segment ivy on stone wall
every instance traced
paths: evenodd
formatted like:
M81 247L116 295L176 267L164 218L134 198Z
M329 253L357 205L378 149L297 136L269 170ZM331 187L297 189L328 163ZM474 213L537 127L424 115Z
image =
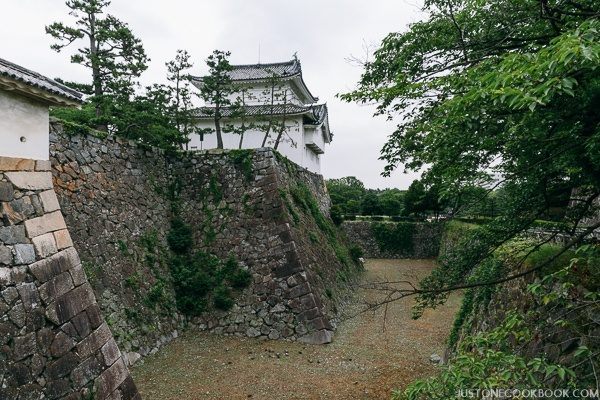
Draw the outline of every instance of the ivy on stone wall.
M316 200L309 188L304 183L299 183L289 188L289 197L284 190L280 190L281 197L294 221L296 225L300 221L300 217L289 200L290 196L294 205L304 214L313 220L328 243L334 252L337 258L344 268L336 272L338 281L349 281L355 276L356 272L362 269L359 259L362 254L361 250L355 247L349 248L339 237L339 231L330 218L328 218L322 213ZM309 232L309 237L311 242L315 243L319 241L316 232Z
M382 251L391 251L401 253L410 253L413 249L413 238L416 224L408 222L400 222L392 223L378 222L371 224L371 229L374 237L378 245Z
M227 153L229 157L233 163L243 174L247 181L251 181L254 175L252 158L253 156L253 150L249 149L240 149L238 150L231 150Z

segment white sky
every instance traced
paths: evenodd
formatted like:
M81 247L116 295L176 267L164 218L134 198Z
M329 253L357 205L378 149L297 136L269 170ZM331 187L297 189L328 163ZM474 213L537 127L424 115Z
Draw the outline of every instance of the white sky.
M401 168L389 178L379 176L385 164L378 160L379 152L395 125L382 117L372 118L374 107L341 102L334 95L354 88L362 69L345 60L352 55L364 58L365 44L374 48L388 32L405 30L408 24L422 18L419 8L419 0L169 0L113 0L107 11L129 25L142 42L151 60L149 68L140 78L144 85L165 80L166 70L164 63L173 58L177 49L188 49L194 63L193 74L200 75L205 72L204 59L215 49L230 50L232 64L258 63L258 49L260 44L260 59L263 63L289 60L296 51L302 63L304 79L310 90L329 106L330 124L335 137L322 159L322 172L327 179L355 175L371 188L407 188L416 175L404 175ZM63 0L0 0L2 19L0 26L0 57L34 70L50 77L74 81L89 81L88 73L83 67L70 63L68 56L72 50L59 54L50 49L51 38L45 34L44 27L54 21L72 22Z

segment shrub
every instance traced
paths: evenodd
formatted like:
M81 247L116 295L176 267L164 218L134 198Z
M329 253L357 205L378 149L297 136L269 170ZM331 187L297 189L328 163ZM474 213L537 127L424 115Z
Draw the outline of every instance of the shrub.
M360 258L362 258L364 254L363 249L356 245L353 245L349 247L349 250L350 256L354 262L358 262Z
M330 212L330 216L334 224L338 226L344 221L342 211L339 205L334 205L333 207L332 205Z
M181 218L177 217L171 221L171 229L167 236L167 241L170 248L174 253L179 255L184 254L189 251L192 246L193 240L191 227L184 222Z
M165 290L165 285L162 280L158 280L155 284L151 286L147 293L145 298L145 302L148 307L153 308L159 304L167 301L167 296Z
M231 291L227 287L223 286L219 286L214 290L213 297L213 303L216 308L221 310L226 311L232 308L234 304L234 302L231 296Z
M376 241L379 247L383 251L390 251L404 253L412 252L413 246L413 236L416 224L408 222L386 223L378 222L380 223L372 223L371 228Z
M449 365L443 367L438 375L413 382L403 391L395 391L392 396L393 400L438 400L455 398L460 389L481 388L516 388L547 387L548 382L554 382L563 387L567 387L573 384L575 375L571 370L561 365L551 364L543 358L534 358L530 359L514 354L509 348L516 343L522 343L534 335L527 327L522 316L518 316L514 313L509 313L501 325L493 330L466 337L459 347L456 356Z
M139 239L140 243L144 249L151 253L154 253L159 243L158 234L156 230L150 230L146 232Z
M229 279L232 286L237 289L240 289L248 287L252 281L252 276L250 272L246 270L240 269L233 273Z

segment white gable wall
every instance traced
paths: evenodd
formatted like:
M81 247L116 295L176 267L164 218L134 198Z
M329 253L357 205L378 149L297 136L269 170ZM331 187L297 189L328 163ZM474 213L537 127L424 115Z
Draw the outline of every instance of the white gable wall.
M275 96L274 101L275 104L284 104L284 93L287 98L286 102L289 104L304 105L294 90L290 80L275 84L274 88L267 82L256 82L252 84L247 83L240 85L241 90L228 96L230 101L235 102L239 97L240 101L242 97L241 91L244 90L244 105L271 105L271 91L273 90ZM214 104L207 103L206 106L214 106Z
M39 102L15 93L0 89L0 156L41 160L49 160L49 113L48 106Z

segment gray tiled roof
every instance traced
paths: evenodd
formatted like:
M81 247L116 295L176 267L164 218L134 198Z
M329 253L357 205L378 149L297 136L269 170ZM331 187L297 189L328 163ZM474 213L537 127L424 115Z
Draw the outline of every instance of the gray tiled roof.
M328 112L327 105L325 104L318 104L313 106L313 112L316 118L316 120L315 124L320 124L328 118Z
M298 60L295 59L290 61L279 63L245 65L233 65L232 70L229 74L232 80L258 80L270 78L274 76L280 78L294 76L301 73L301 66Z
M232 69L229 73L230 78L234 82L263 81L273 77L278 78L290 78L299 79L306 94L313 103L319 99L313 95L307 87L302 77L302 71L300 61L296 58L289 61L277 63L238 65L231 65ZM196 76L192 76L192 81L196 86L200 87L204 77Z
M301 106L293 104L289 104L285 105L281 104L272 106L272 109L270 105L251 105L243 107L245 117L246 116L267 116L272 114L275 115L304 115L309 119L311 124L320 124L327 116L327 107L325 104L317 105ZM214 115L214 107L201 107L196 110L196 117L202 119L211 119ZM220 111L223 117L228 117L232 115L234 109L230 108L224 108Z
M282 78L295 76L301 74L301 66L298 60L295 59L290 61L278 63L260 64L236 65L231 65L232 69L229 73L230 78L234 81L263 80L275 77ZM191 77L197 81L202 81L203 77Z
M0 75L8 77L14 80L36 88L41 89L47 92L67 99L73 101L81 103L83 95L77 91L55 81L40 74L0 58Z

